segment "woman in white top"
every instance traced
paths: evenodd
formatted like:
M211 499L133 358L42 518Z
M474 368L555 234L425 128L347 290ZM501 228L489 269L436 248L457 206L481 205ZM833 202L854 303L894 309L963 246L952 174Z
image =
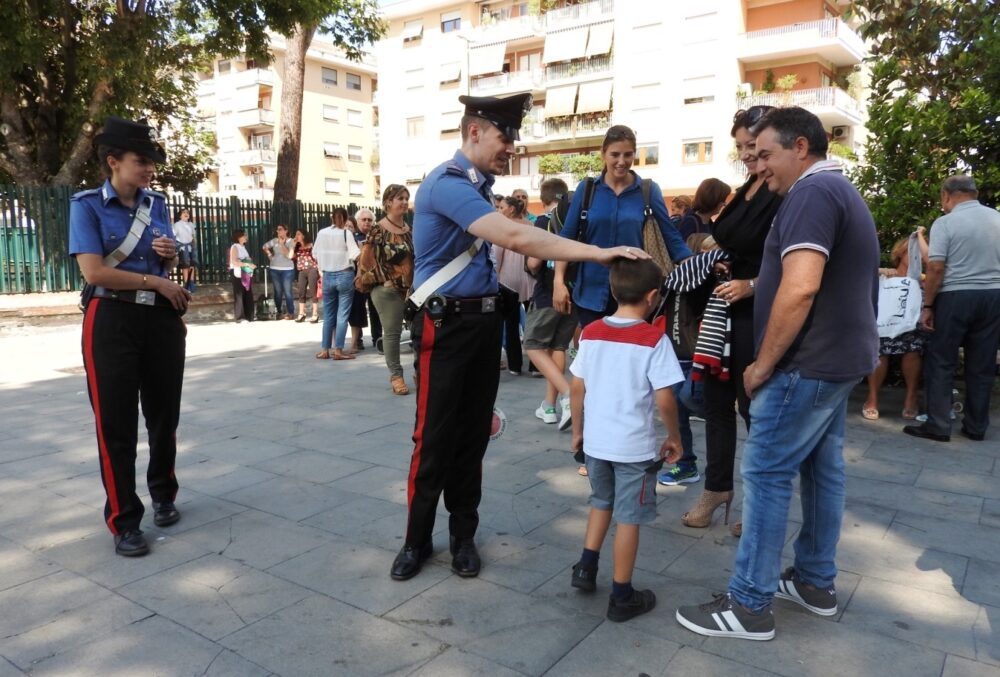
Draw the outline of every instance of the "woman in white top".
M493 250L499 283L516 293L519 305L531 300L535 282L525 269L525 259L523 254L494 245ZM520 333L521 307L504 308L505 343L508 369L513 376L521 373L523 362ZM511 197L507 197L502 200L499 210L506 217L520 223L531 225L525 217L526 209L524 201Z
M354 355L344 351L350 312L353 300L355 271L353 263L361 252L353 235L346 227L346 213L338 210L332 225L318 232L313 248L313 255L317 262L322 275L324 314L321 349L315 358L341 360L354 359Z
M186 209L181 209L173 226L179 260L178 268L181 272L183 286L192 293L195 291L198 261L195 243L194 225L190 219L190 211Z
M232 274L232 285L234 304L234 318L236 322L253 321L254 317L254 305L252 289L252 277L255 267L246 248L247 236L243 229L235 229L232 234L232 244L229 251L229 264Z

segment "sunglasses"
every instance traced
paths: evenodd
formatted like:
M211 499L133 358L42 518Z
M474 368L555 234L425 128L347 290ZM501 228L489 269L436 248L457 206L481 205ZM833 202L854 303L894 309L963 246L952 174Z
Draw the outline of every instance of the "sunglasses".
M744 121L748 126L752 126L758 122L761 118L776 107L764 105L757 105L745 110L741 109L736 112L733 118L733 123L738 123Z

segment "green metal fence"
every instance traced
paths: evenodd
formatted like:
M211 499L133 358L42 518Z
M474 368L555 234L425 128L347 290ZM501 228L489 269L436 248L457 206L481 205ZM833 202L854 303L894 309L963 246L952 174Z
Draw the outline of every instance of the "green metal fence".
M69 201L72 191L64 187L28 187L0 184L0 293L25 293L80 290L82 279L74 259L68 255ZM291 232L301 228L315 235L318 230L330 224L330 216L335 208L344 207L351 215L362 207L371 208L379 219L383 213L376 205L360 204L287 203L229 198L171 196L168 200L168 209L172 219L183 209L189 210L195 226L199 265L198 279L203 283L215 283L228 281L228 254L233 229L244 229L248 236L247 249L255 259L262 259L261 247L273 236L276 225L283 222Z

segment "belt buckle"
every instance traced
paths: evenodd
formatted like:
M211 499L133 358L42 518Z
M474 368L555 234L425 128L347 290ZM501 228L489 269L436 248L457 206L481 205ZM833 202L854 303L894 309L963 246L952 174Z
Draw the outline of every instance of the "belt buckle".
M483 297L481 300L481 313L493 313L496 309L496 297L491 296L489 297Z
M148 290L136 290L135 303L150 306L155 305L155 292Z

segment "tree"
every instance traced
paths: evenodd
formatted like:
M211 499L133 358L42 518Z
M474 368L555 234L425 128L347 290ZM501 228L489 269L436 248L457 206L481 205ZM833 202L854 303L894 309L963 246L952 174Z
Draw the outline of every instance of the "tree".
M277 173L274 189L274 201L294 201L297 196L298 175L301 144L301 123L306 53L317 30L343 50L348 59L361 60L363 46L379 39L385 33L385 25L379 17L377 0L303 0L299 5L302 20L295 25L287 41L282 87L279 135L280 143L277 160Z
M194 120L182 119L194 99L194 74L214 55L230 56L240 53L267 61L270 29L286 35L304 19L313 18L304 0L5 0L0 3L0 175L23 185L54 184L76 186L93 175L96 168L91 147L93 137L106 115L115 114L133 118L146 117L166 131L166 120L180 115L179 132L167 134L169 156L183 159L189 170L197 168L186 155L199 139L183 132L194 127ZM183 176L185 169L167 167L163 175Z
M970 172L977 181L982 202L993 205L1000 196L1000 0L859 0L854 6L863 18L862 35L872 41L872 70L868 128L870 133L865 146L866 163L852 176L867 199L878 226L883 246L887 251L894 241L939 216L938 193L943 178L955 172Z

